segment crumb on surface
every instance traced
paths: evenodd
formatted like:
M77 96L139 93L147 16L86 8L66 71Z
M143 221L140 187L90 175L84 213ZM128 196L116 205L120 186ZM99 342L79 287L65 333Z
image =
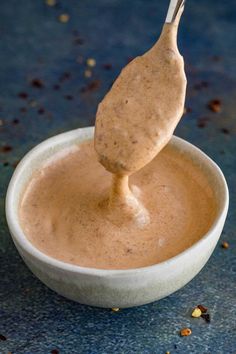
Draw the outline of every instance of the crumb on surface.
M201 317L202 312L200 308L199 307L195 307L197 308L193 308L195 309L193 310L191 315L193 318L197 318Z
M51 6L52 7L56 5L57 1L55 0L45 0L46 5Z
M120 308L116 307L118 308L113 308L111 309L113 313L114 312L119 312L120 310Z
M221 245L222 248L227 249L229 248L229 243L225 241L223 241Z
M192 333L191 329L189 328L182 328L180 332L180 336L190 336Z
M203 306L205 305L199 304L197 307L200 309L202 313L206 313L208 311L207 307Z
M60 15L59 14L58 20L62 23L67 23L69 21L70 17L68 14L64 13Z
M42 80L38 78L35 78L31 80L31 86L35 88L43 88L44 86L44 84Z
M86 62L89 67L95 67L96 65L96 60L93 58L88 58Z

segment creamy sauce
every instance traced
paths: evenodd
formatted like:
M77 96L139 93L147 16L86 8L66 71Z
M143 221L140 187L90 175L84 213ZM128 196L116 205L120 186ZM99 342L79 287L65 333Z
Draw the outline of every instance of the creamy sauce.
M82 266L107 269L124 269L141 267L156 264L180 253L200 239L209 230L215 215L214 195L206 177L198 166L169 146L165 147L152 162L130 177L130 189L132 193L149 213L149 223L141 227L128 220L121 226L113 220L119 221L120 215L119 210L115 208L107 214L107 210L112 176L98 162L93 147L93 141L82 144L80 148L75 146L71 152L48 163L35 174L24 192L19 211L22 228L29 239L39 250L57 259Z
M180 253L200 239L209 229L213 221L216 209L213 194L206 177L198 166L169 146L165 147L169 141L183 113L186 88L186 82L183 59L178 50L176 41L180 12L174 23L164 25L162 33L157 43L144 55L135 59L124 68L112 87L99 106L96 117L95 142L91 141L83 144L79 147L74 146L72 150L49 162L33 176L24 193L19 210L21 225L29 240L44 253L63 261L87 267L110 269L123 269L136 268L156 264Z
M125 223L127 218L133 218L134 222L147 224L149 220L148 213L138 201L129 189L128 184L128 176L137 171L153 159L169 141L177 124L183 113L186 90L186 80L183 59L177 48L177 31L181 13L179 13L174 23L164 25L160 38L154 46L142 56L135 59L124 68L108 93L99 105L96 117L95 136L95 147L99 160L107 170L114 174L111 193L110 208L120 210L119 224Z
M135 59L124 68L108 93L99 105L96 117L95 146L99 160L107 170L118 175L129 175L140 169L154 158L161 149L165 146L172 136L173 132L183 113L186 89L186 80L183 59L178 50L176 40L178 23L165 24L160 38L153 48L142 56Z

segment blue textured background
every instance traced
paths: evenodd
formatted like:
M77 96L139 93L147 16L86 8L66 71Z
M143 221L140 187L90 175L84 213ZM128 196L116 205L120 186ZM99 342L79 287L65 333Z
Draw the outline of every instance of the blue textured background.
M49 353L56 348L61 353L95 354L132 353L164 354L167 350L173 353L188 353L231 354L236 353L236 256L235 230L236 222L236 111L236 0L209 0L187 1L179 37L180 48L185 58L188 81L187 106L189 110L180 123L176 133L198 146L211 156L222 168L229 184L231 199L230 208L222 239L229 242L230 248L225 250L218 245L212 257L202 272L184 288L171 296L156 303L115 313L111 311L83 306L66 300L45 287L27 269L13 245L6 225L4 213L4 200L7 186L17 161L33 146L48 137L74 128L93 124L97 105L121 69L130 58L146 51L158 37L167 7L167 1L161 0L59 0L55 8L45 5L43 0L1 0L0 7L0 172L0 333L8 339L0 336L0 353L33 354ZM206 304L213 319L209 325L202 319L191 319L191 309L199 303ZM85 60L89 57L95 58L97 63L91 78L84 78ZM208 100L222 99L222 113L213 113L207 107ZM193 335L183 338L179 337L179 329L191 325ZM65 24L58 22L58 16L62 13L68 13L71 19ZM35 78L42 80L44 88L34 87L29 83ZM19 93L28 94L27 99L19 98Z

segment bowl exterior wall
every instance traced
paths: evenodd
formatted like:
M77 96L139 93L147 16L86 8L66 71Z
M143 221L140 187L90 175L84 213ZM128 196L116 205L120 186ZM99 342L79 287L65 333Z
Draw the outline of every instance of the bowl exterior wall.
M34 274L37 277L47 286L61 295L67 298L83 304L99 307L110 308L116 307L123 308L137 306L145 304L161 299L178 290L194 278L206 263L213 251L220 236L224 223L223 219L221 227L202 243L198 244L180 257L173 258L165 264L160 264L160 268L154 266L148 270L134 270L131 275L98 276L98 275L85 274L77 272L75 273L53 266L34 257L23 248L12 235L15 244L20 254L27 265Z

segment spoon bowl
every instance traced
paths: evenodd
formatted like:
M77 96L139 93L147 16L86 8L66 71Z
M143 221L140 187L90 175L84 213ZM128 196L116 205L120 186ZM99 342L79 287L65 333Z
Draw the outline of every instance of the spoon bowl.
M13 175L8 188L6 200L6 215L9 228L13 240L22 258L33 273L45 284L50 288L66 298L88 305L109 308L117 307L122 308L142 305L165 297L181 288L197 275L206 263L213 251L222 232L228 209L228 188L223 174L218 166L205 154L195 146L177 137L173 136L169 143L176 149L188 155L206 174L213 189L216 200L217 208L215 219L209 231L197 242L192 246L176 256L158 264L142 268L123 270L107 270L82 267L57 260L41 252L28 240L21 227L18 213L21 197L33 173L41 168L45 161L64 149L74 144L79 144L88 139L92 139L94 135L94 127L88 127L75 130L55 136L41 143L29 152L18 165Z

